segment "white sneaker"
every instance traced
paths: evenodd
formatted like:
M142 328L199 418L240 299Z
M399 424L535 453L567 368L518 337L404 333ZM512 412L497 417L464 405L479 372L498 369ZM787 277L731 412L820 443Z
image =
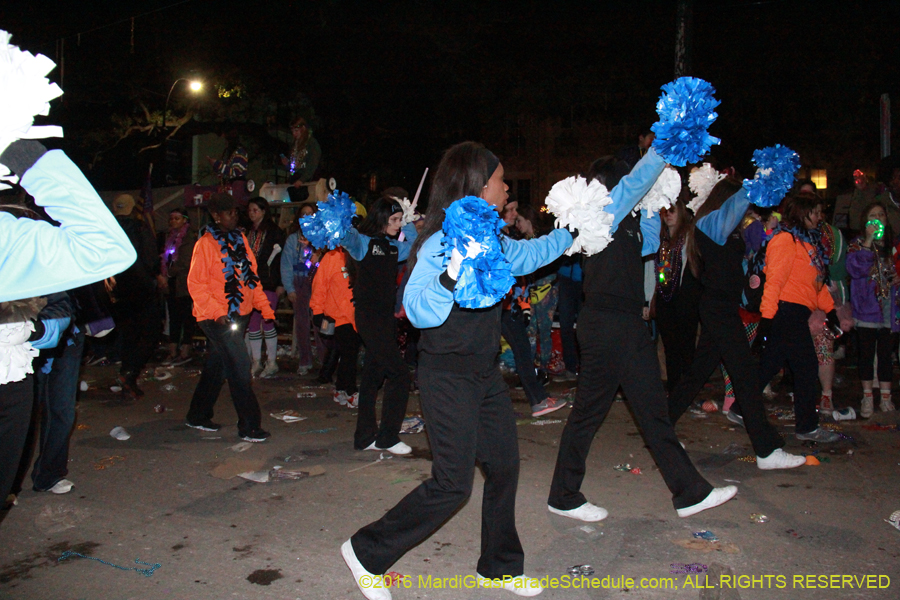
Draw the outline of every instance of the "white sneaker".
M865 394L861 402L860 416L863 418L870 418L874 413L874 396L865 396Z
M335 390L333 393L333 397L334 401L342 406L348 406L348 398L347 394L343 391Z
M261 378L271 378L279 372L279 368L276 361L272 360L269 360L259 376Z
M528 597L539 595L543 590L538 579L520 575L515 577L507 576L500 578L493 579L477 574L477 582L479 587L489 589L503 589L511 592L519 596Z
M805 457L790 454L778 448L768 456L764 458L756 456L758 469L765 470L788 469L798 467L806 463Z
M62 479L53 486L48 491L55 494L65 494L71 491L74 486L73 482L66 479Z
M587 501L586 503L574 509L566 510L556 509L548 504L548 509L551 513L586 522L596 522L605 519L608 515L608 511L601 507L594 505Z
M251 367L251 375L253 379L258 378L264 369L260 361L254 360Z
M390 592L384 585L382 575L376 575L368 572L358 560L352 547L351 541L349 539L341 545L341 554L345 562L349 568L360 591L369 600L392 600L392 596ZM377 585L381 587L374 587Z
M678 516L682 518L688 517L703 511L723 504L735 496L737 492L737 487L732 485L720 488L714 488L704 500L697 504L688 507L677 509Z
M401 441L394 445L388 448L382 448L376 447L375 442L373 442L364 450L386 451L396 455L405 455L411 453L412 449L410 446Z
M347 402L346 406L349 408L354 409L358 408L358 401L359 393L357 392L351 395L346 395Z
M880 410L883 412L891 412L895 410L895 406L889 396L882 396L880 402Z

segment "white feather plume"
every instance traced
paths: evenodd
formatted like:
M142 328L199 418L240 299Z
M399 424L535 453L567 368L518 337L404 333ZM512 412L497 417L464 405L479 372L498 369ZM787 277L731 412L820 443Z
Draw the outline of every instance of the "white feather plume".
M689 189L695 194L695 198L688 203L687 208L691 210L695 214L706 200L717 183L726 177L725 173L721 173L714 169L710 163L703 163L702 166L693 169L689 176Z
M34 55L10 44L11 35L7 32L0 30L0 155L12 143L20 139L39 139L49 137L63 137L62 128L57 126L33 126L34 115L48 115L50 107L49 102L63 93L59 87L47 79L46 75L56 67L55 63L44 55ZM10 181L14 179L6 166L0 166L0 180ZM9 187L0 183L0 189Z
M613 214L602 209L612 203L607 188L595 179L588 183L584 177L569 177L553 185L545 201L548 210L556 216L556 226L566 228L571 231L578 230L579 234L565 254L571 255L581 252L588 256L601 252L612 241L611 229L613 222Z
M634 214L640 211L646 211L646 217L651 217L653 213L657 213L663 208L670 208L676 202L681 190L682 183L680 175L677 170L669 165L666 165L654 184L648 192L633 210Z

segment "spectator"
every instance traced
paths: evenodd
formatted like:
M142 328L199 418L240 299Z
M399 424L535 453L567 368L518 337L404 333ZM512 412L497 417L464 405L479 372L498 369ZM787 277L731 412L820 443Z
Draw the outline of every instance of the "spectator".
M188 278L188 288L194 303L194 315L208 342L208 354L186 418L186 426L205 431L218 431L220 426L212 421L213 408L226 378L238 418L238 435L245 441L262 442L271 435L261 427L261 412L251 384L250 359L242 340L253 309L259 310L265 320L274 320L275 316L258 278L256 257L250 249L246 236L237 228L238 214L232 196L217 192L209 201L208 209L213 219L195 246Z
M191 353L196 322L192 313L192 303L187 284L187 278L194 246L197 240L196 235L191 228L187 211L183 208L177 208L169 212L169 229L161 259L161 271L158 277L159 286L165 296L169 322L169 353L162 365L182 366L192 360Z
M258 197L250 200L246 211L251 223L247 236L253 254L257 259L257 273L263 290L272 310L276 310L279 300L284 294L284 288L281 281L281 254L285 244L285 233L270 219L268 202L264 199ZM254 310L251 315L248 328L248 346L252 361L252 377L272 378L278 372L277 355L277 332L274 321L264 322L259 310ZM263 339L266 347L266 363L264 368L261 364Z
M299 224L295 224L298 229L287 237L281 260L281 278L283 287L294 309L294 343L299 361L297 374L306 375L313 365L310 335L310 308L311 284L321 253L312 247L299 228ZM315 204L307 203L300 207L297 217L301 218L315 214Z

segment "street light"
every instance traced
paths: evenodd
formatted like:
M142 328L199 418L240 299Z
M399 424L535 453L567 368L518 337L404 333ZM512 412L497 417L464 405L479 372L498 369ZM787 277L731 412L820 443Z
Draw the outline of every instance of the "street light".
M165 104L163 113L162 128L164 130L166 126L166 120L168 104L172 93L179 82L184 81L189 82L189 89L195 93L200 91L203 85L201 81L195 79L181 78L177 78L173 83L168 93Z

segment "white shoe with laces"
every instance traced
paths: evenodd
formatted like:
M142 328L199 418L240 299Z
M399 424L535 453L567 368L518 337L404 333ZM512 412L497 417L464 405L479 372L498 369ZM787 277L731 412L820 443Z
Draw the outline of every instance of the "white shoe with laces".
M345 562L353 574L354 580L362 594L369 600L392 600L391 592L384 586L384 576L373 574L367 571L357 558L353 549L351 540L348 540L341 545L341 554Z
M261 378L271 378L279 372L279 368L277 362L274 360L268 360L265 367L259 376Z
M871 417L874 413L874 397L870 395L864 395L861 403L860 416L867 419Z
M890 397L883 395L880 401L880 407L879 407L882 412L891 412L896 410L894 405Z
M574 509L566 510L558 509L548 505L548 509L551 513L586 522L596 522L605 519L608 515L608 511L601 507L594 505L589 502L585 502L584 504Z
M703 511L723 504L734 497L737 492L737 487L732 485L719 488L714 488L706 498L699 503L688 507L677 509L678 516L682 518L688 517Z
M71 491L74 486L74 483L67 479L62 479L52 486L48 491L55 494L65 494Z
M758 469L765 470L788 469L798 467L806 463L805 457L790 454L778 448L768 456L764 458L756 456Z
M480 588L491 589L503 589L519 596L530 597L540 594L543 590L538 579L521 575L513 577L509 576L493 579L477 574L477 583Z

